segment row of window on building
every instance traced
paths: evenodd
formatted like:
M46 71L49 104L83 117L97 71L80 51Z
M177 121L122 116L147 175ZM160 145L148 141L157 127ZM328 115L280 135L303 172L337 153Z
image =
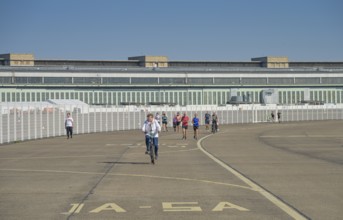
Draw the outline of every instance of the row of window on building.
M0 77L0 84L87 84L92 85L92 84L115 85L130 85L134 84L143 85L176 85L180 84L203 85L241 85L239 84L248 85L279 85L302 84L343 84L343 77L296 77L274 78L273 77L267 78L247 78L249 77L241 78L229 78L223 77L219 78L215 77L207 78L206 77L200 78L183 78L161 77Z
M219 105L226 104L232 95L230 90L214 91L201 90L195 91L114 91L62 91L58 90L50 91L26 91L24 90L10 91L2 90L1 92L1 102L36 102L45 101L49 99L77 99L89 104L98 104L119 105L123 102L136 102L140 103L159 102L167 102L182 105ZM318 90L309 91L309 96L311 101L321 101L325 103L342 103L343 97L343 90ZM279 91L278 92L279 104L296 104L305 99L305 91L298 90L298 91ZM238 91L235 95L245 97L246 101L257 103L260 103L260 95L261 91L256 90Z

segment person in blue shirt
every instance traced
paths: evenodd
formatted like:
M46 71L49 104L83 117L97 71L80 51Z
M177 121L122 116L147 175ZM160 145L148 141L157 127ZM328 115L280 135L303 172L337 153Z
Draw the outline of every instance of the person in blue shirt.
M206 130L209 130L210 119L211 115L208 113L210 112L206 112L205 116L205 120Z
M192 121L194 133L194 139L198 140L196 139L198 139L198 134L199 122L199 118L197 117L197 113L195 113L193 118Z

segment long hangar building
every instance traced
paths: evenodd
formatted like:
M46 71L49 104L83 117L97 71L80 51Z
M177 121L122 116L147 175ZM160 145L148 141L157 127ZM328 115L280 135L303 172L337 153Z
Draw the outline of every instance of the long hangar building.
M89 104L106 105L118 105L130 103L174 103L180 105L224 105L230 100L239 100L250 103L298 104L302 102L343 103L343 62L290 62L287 57L266 57L252 58L250 62L208 61L169 61L166 56L146 56L130 57L124 61L63 60L35 60L33 54L1 54L0 59L0 102L37 102L52 99L78 99Z

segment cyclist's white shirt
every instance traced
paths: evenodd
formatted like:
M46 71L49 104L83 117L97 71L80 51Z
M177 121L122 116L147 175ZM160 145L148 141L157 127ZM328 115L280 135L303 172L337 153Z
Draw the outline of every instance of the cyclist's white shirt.
M152 132L157 139L158 136L158 132L161 131L161 127L157 121L158 120L153 120L150 124L150 122L146 120L144 123L143 128L142 126L142 130L147 136L151 135L148 133Z

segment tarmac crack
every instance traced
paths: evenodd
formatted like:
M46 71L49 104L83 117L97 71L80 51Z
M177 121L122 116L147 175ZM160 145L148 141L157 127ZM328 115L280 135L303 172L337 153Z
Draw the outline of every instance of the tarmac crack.
M99 179L94 185L88 192L80 201L78 206L79 206L85 202L89 197L91 195L95 192L94 191L97 187L108 174L112 169L120 160L123 156L130 148L128 146L125 150L117 160L112 163L105 163L110 165L109 166L102 176ZM69 219L74 215L76 210L79 208L77 207L76 207L73 212L72 212L67 216L67 220L71 220Z

